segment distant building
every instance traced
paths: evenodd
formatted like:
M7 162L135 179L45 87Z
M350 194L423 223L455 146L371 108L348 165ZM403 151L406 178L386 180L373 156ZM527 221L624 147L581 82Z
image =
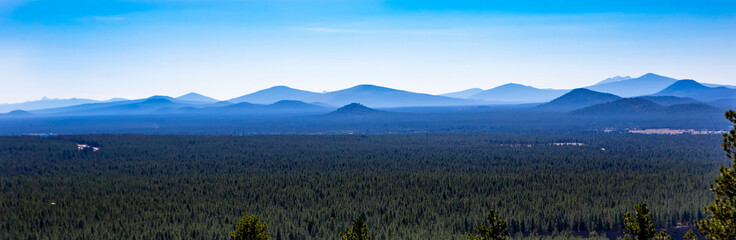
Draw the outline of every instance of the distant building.
M78 151L79 149L80 151L85 149L90 148L90 146L86 144L77 144ZM92 151L95 152L99 151L102 148L98 147L91 147Z
M629 133L644 134L658 134L669 135L690 134L696 135L711 134L721 134L727 132L725 131L715 131L705 130L683 129L677 129L662 128L658 129L654 129L634 130L629 130Z
M582 146L586 145L584 143L576 142L554 142L556 143L552 143L552 145L557 146Z

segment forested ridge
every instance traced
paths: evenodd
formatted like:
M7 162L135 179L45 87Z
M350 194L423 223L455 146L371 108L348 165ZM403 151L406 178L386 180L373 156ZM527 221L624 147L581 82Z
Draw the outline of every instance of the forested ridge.
M381 112L377 114L334 114L303 116L260 117L256 116L178 115L83 116L26 118L0 118L0 135L15 135L52 133L65 135L78 134L133 134L160 135L164 134L183 135L260 135L283 134L357 134L411 133L506 134L536 134L541 131L550 134L565 134L573 132L583 134L610 129L625 132L629 129L670 128L681 129L698 129L721 130L728 129L729 125L724 124L721 111L694 114L690 113L663 113L649 112L635 115L597 114L579 114L532 111L526 108L505 110L501 107L484 106L455 111L446 109L433 112L432 108L424 109L386 109L391 113Z
M652 207L656 227L670 227L702 217L701 208L713 199L707 187L718 173L718 166L728 163L719 147L720 135L653 136L621 134L571 135L425 134L385 135L334 135L208 136L77 135L48 138L0 136L0 239L110 238L149 239L224 239L236 221L245 214L255 214L268 224L269 235L277 239L333 239L356 214L363 214L376 239L461 239L493 208L508 221L510 232L597 231L621 231L624 213L637 203L646 202ZM101 151L77 150L77 142L101 147ZM581 142L584 146L553 146L554 142Z

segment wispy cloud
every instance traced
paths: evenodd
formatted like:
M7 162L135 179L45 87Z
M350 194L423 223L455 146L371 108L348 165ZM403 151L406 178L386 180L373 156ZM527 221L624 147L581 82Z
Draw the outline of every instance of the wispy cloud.
M351 29L332 28L320 27L308 27L306 28L300 28L301 30L310 32L327 33L342 33L365 34L395 34L418 35L455 35L459 33L457 30L447 29L410 29L388 30L373 30Z

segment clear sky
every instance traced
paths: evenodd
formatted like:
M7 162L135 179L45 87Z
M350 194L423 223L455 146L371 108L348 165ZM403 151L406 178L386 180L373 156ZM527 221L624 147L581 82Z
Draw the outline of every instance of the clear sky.
M193 91L224 100L276 85L284 85L312 91L330 91L366 83L413 91L437 94L477 87L486 89L512 82L543 88L570 88L586 86L616 75L638 76L650 72L677 78L688 78L703 82L736 85L736 0L717 1L575 0L447 1L259 0L111 0L0 0L0 102L19 102L43 97L108 99L113 97L140 98L156 94L176 96Z

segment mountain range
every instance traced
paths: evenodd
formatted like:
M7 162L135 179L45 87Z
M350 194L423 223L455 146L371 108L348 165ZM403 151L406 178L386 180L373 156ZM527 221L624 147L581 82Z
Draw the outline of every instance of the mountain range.
M617 76L609 78L603 80L603 81L598 82L596 85L599 85L609 83L617 82L631 79L631 77L629 76Z
M316 102L320 102L336 106L340 106L352 103L360 103L366 106L374 108L402 107L415 106L440 106L463 105L473 105L482 104L482 102L473 100L447 97L420 93L416 93L372 85L359 85L351 88L326 93L313 100Z
M5 117L74 116L174 114L234 114L249 115L292 114L300 115L326 113L353 103L368 108L445 107L476 106L498 104L540 103L536 110L547 111L567 112L634 97L637 100L624 100L608 107L628 108L628 103L637 101L642 104L652 103L661 107L690 104L690 108L710 105L721 109L734 107L736 103L736 89L721 86L711 87L692 80L678 80L650 73L636 78L618 76L604 80L595 85L571 90L555 89L541 89L514 83L506 84L486 90L476 88L439 95L424 94L366 84L336 91L320 93L295 89L285 86L276 86L228 100L222 101L193 92L178 97L158 96L135 100L115 99L104 101L98 101L86 99L45 99L25 103L0 105Z
M639 77L622 80L608 82L604 81L598 84L586 87L585 88L596 91L601 92L609 93L623 97L631 97L649 95L656 93L677 81L677 79L666 77L651 73L647 73Z
M214 103L219 102L219 100L209 97L193 92L180 96L175 99L188 102Z
M269 104L277 102L281 100L286 100L309 101L314 98L322 94L318 93L295 89L285 86L275 86L273 87L245 95L228 100L228 102L237 103L246 102L260 104Z
M540 89L529 86L512 83L503 85L477 93L469 97L470 99L474 99L492 102L521 103L537 103L546 102L556 98L568 92L570 90L544 89Z
M646 99L655 103L665 106L683 104L688 104L703 103L698 101L691 98L686 97L664 96L643 96L639 98L641 98Z
M68 99L51 99L44 97L42 99L33 101L29 101L21 103L9 104L0 104L0 113L7 112L15 110L24 110L26 111L42 109L63 107L84 104L91 103L110 102L121 101L126 99L116 98L105 101L101 101L89 99L74 98Z
M234 104L222 106L215 106L199 109L188 109L182 113L194 114L205 113L209 115L289 115L294 115L317 114L326 113L336 109L331 107L325 107L307 103L296 100L282 100L277 102L269 104L254 104L246 102L242 102Z
M546 102L560 96L569 91L570 90L554 89L540 89L529 86L513 83L509 83L497 87L485 90L478 88L473 88L451 93L441 94L440 96L459 98L471 99L483 101L490 103L502 104L527 103L537 103Z
M474 95L484 91L483 89L479 88L473 88L469 89L463 90L462 91L440 94L440 96L450 97L455 98L470 98Z
M643 116L664 113L691 113L720 113L720 110L707 104L699 103L673 104L673 105L663 106L645 98L639 97L634 98L624 98L609 102L598 104L573 111L571 113L576 114L613 115L636 115Z
M700 101L709 102L724 99L736 98L736 89L727 88L722 86L718 87L707 87L693 80L681 80L652 95L657 96L668 96L685 97L694 99Z
M574 89L567 93L547 103L541 104L536 108L549 111L569 111L599 104L614 101L622 98L618 96L608 93L604 93L582 88Z
M657 95L651 95L628 98L623 98L619 96L608 93L604 93L582 88L575 89L558 98L546 103L539 105L537 109L545 111L571 112L578 114L646 114L669 113L689 113L720 111L723 107L717 104L702 102L692 98L688 95L675 96L665 95L661 96ZM671 86L685 85L682 83L676 83ZM706 87L701 90L708 91L713 90ZM701 93L693 89L692 93Z
M389 107L424 106L472 105L480 102L473 100L417 93L372 85L359 85L350 88L331 92L321 93L312 92L281 86L272 87L239 97L227 101L235 103L245 102L263 104L268 104L283 100L295 100L312 103L319 105L321 104L331 106L342 106L354 102L358 102L366 106L382 108Z

